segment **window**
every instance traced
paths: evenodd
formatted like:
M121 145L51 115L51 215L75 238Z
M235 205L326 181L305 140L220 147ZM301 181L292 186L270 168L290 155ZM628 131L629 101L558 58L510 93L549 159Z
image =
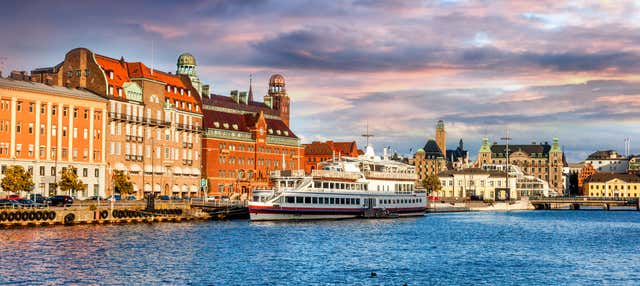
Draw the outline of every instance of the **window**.
M33 112L34 108L34 103L29 103L29 112Z
M83 168L83 177L88 177L88 168Z
M74 108L73 111L73 117L76 118L78 117L78 108Z
M89 111L85 109L83 112L83 117L84 119L88 119L89 113Z
M286 197L285 198L286 203L294 203L295 201L295 197L288 196Z
M56 174L56 169L55 167L51 167L50 171L50 175L53 176Z
M29 123L28 126L28 130L29 134L33 134L34 130L34 126L33 123Z
M95 168L94 171L94 175L95 177L99 177L99 175L100 173L98 168Z
M311 202L311 197L305 197L305 202L306 204L310 204Z
M303 203L304 198L302 197L296 197L296 203Z
M22 102L20 100L19 102L18 100L17 105L16 107L17 111L21 111L22 106Z
M40 166L39 169L39 174L40 176L44 176L45 174L45 168L44 166Z
M21 122L18 122L16 125L16 133L20 133L21 131Z

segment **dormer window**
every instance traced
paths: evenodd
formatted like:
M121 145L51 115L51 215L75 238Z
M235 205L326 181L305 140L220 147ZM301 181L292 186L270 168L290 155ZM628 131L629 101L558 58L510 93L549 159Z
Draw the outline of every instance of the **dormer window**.
M185 102L181 102L181 106L183 110L185 107Z
M121 97L122 97L122 89L120 88L118 88L118 96Z
M269 128L268 131L269 134L273 134L273 129Z
M184 91L181 87L180 92L181 93L179 94L184 95Z
M280 130L276 130L276 134L279 135L281 135L281 131Z
M169 92L170 92L170 87L168 84L166 87L166 91Z
M219 128L220 126L219 122L214 122L214 127Z
M223 127L226 129L230 128L229 127L229 124L227 123L223 123Z
M196 105L196 111L199 111L199 107L200 106Z
M237 124L233 124L232 126L234 130L238 130L238 125Z
M191 94L191 90L188 90L187 94L190 98Z
M111 95L113 95L113 87L111 86L109 86L108 90L108 94Z
M114 71L109 71L109 77L112 81L114 76L113 72Z
M191 110L192 107L191 103L188 103L188 110Z
M173 87L173 93L177 93L177 87Z
M288 136L289 135L288 131L284 131L285 136Z

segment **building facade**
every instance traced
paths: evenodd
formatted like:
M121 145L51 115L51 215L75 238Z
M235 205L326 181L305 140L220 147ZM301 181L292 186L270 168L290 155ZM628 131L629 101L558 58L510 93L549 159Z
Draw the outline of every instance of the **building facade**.
M299 138L289 129L289 98L286 92L284 76L274 75L270 77L268 93L264 97L264 102L258 102L253 99L253 91L250 84L249 92L232 91L230 96L225 96L212 94L203 97L204 122L205 132L203 138L203 168L209 187L208 191L210 195L228 195L234 198L248 198L251 194L251 190L258 188L267 188L271 186L270 175L271 171L282 170L296 170L301 169L304 162L304 150L300 143Z
M508 153L509 164L517 166L527 175L532 175L549 183L550 187L559 194L564 194L563 181L563 168L566 164L563 151L561 149L557 138L554 138L551 146L547 143L516 145L509 145ZM480 167L487 164L498 165L506 165L507 161L507 150L506 145L496 144L490 145L487 137L483 138L483 142L479 151L477 165Z
M34 193L50 196L62 194L56 186L60 179L61 171L71 166L85 185L85 191L69 194L81 198L105 195L106 143L107 100L90 92L80 90L25 81L0 78L0 165L1 171L0 178L4 176L7 166L19 165L32 174L35 185Z
M423 188L423 180L427 178L430 175L436 175L443 171L447 170L447 163L438 145L434 139L429 139L423 148L420 149L419 148L414 157L414 165L416 169L417 179L416 186L419 188Z
M108 100L106 122L108 132L106 142L106 195L113 194L112 177L116 170L124 171L130 175L135 194L140 198L150 194L186 197L196 195L200 192L202 113L201 101L197 90L191 83L190 75L178 75L154 70L139 62L126 62L124 58L116 59L97 54L85 48L77 48L67 53L63 62L53 67L37 69L31 72L33 81L48 82L54 85L86 89ZM177 69L178 73L196 71L182 65L195 65L195 61L190 54L183 54L178 58Z
M629 168L629 158L620 154L613 150L605 150L603 151L597 151L589 155L585 161L586 164L591 164L596 171L600 173L604 172L609 173L627 173Z
M319 163L343 156L352 157L358 157L358 151L356 141L346 142L339 142L329 141L323 142L315 141L309 144L304 144L304 156L305 160L304 165L305 173L310 174L313 170L318 168Z
M509 177L509 182L507 186L507 178L505 172L483 170L478 168L471 168L462 170L448 170L438 174L441 184L441 190L436 194L440 198L452 198L456 199L463 198L471 198L479 200L495 200L518 199L519 195L517 190L516 177Z
M606 173L597 173L592 175L587 179L585 180L584 189L584 195L592 197L638 197L640 190L640 177L632 174Z

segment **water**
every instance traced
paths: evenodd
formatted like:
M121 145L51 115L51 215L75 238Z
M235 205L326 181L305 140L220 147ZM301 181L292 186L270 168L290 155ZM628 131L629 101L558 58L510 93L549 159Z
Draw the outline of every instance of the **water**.
M634 285L640 283L640 212L568 211L537 211L532 212L431 214L420 218L392 220L357 220L289 223L250 223L246 221L107 225L94 225L0 230L0 283L32 285L37 284L119 284L226 285L400 285L558 285L576 284ZM377 272L377 278L371 278L371 272Z

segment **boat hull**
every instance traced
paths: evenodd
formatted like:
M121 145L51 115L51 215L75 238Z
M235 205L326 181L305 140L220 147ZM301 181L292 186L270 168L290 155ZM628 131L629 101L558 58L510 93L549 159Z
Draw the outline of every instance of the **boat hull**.
M346 219L363 218L365 213L365 209L337 209L315 208L286 208L259 206L253 206L249 205L250 220L255 221L271 221L294 220L329 220ZM400 217L424 216L426 208L408 208L406 209L402 209L388 210L392 213ZM376 217L379 218L390 218L388 217ZM381 209L373 209L376 210L383 210Z

